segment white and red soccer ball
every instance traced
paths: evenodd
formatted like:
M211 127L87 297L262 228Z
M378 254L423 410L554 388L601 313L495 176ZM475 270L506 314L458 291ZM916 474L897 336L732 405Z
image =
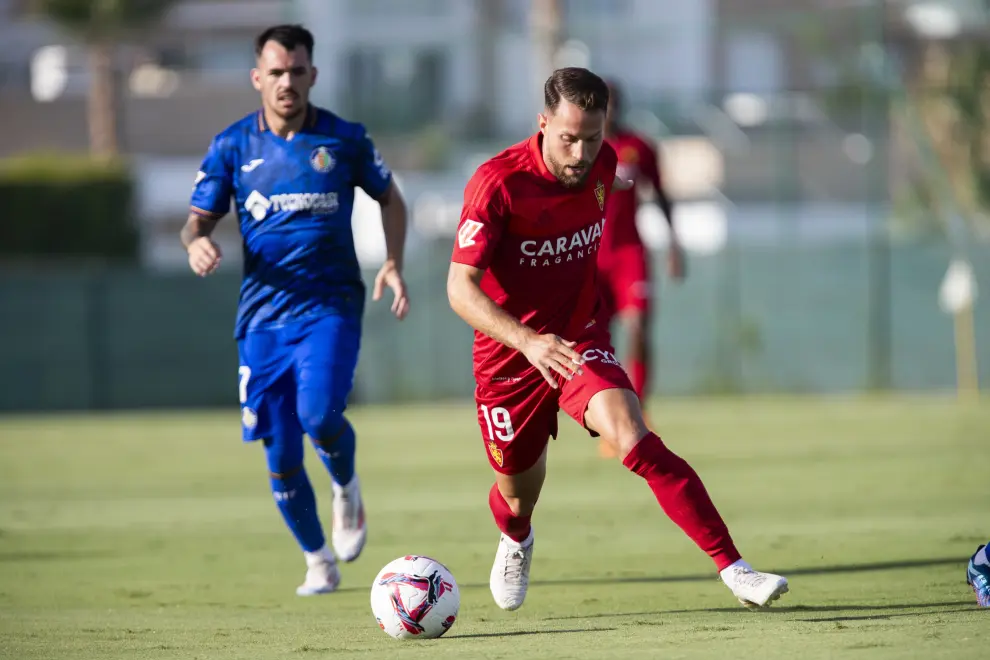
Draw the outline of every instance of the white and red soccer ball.
M408 555L394 560L382 568L372 584L370 600L373 613L381 629L387 634L397 639L418 638L430 639L442 636L453 626L459 609L460 601L458 586L453 576L445 566L432 558L416 555Z

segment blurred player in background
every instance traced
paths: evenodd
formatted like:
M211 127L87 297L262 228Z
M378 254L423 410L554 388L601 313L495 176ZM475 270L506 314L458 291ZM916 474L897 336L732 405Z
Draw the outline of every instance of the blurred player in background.
M967 582L973 589L977 599L977 603L982 607L990 607L990 554L986 545L981 545L970 559L967 566Z
M355 465L355 432L344 415L358 359L365 294L350 224L356 186L380 202L388 257L375 278L373 299L380 299L386 286L393 291L392 313L401 320L408 311L409 301L401 273L406 227L406 207L387 167L361 124L349 122L309 103L309 94L318 74L312 63L313 35L301 26L283 25L268 29L256 39L257 67L250 72L253 85L261 94L262 107L215 136L195 180L191 213L181 235L193 271L201 276L212 274L222 262L220 248L210 237L219 219L228 212L233 195L244 246L244 270L235 333L239 354L239 386L244 441L263 441L274 499L285 521L304 552L308 573L297 594L309 595L332 592L340 582L336 558L347 562L358 558L366 539L365 517ZM303 432L309 436L333 480L332 550L328 547L317 512L315 496L303 464Z
M623 97L617 82L609 81L609 101L605 140L616 152L618 159L618 174L621 179L634 181L632 189L615 191L610 197L606 210L606 221L598 257L603 292L609 312L608 324L617 316L627 337L628 347L624 362L636 393L644 403L651 371L650 328L652 285L650 271L650 254L641 237L635 221L642 187L647 185L668 224L670 237L667 264L668 277L679 281L684 275L683 254L673 225L673 205L663 186L657 151L646 140L622 125ZM615 457L614 449L602 439L599 443L599 453L604 457Z
M714 561L721 577L741 603L763 607L788 589L785 577L754 571L741 558L725 525L696 472L645 426L639 399L615 355L601 305L596 254L601 244L605 208L615 188L632 184L616 178L617 156L603 141L609 90L602 79L584 68L557 69L545 83L545 111L539 115L540 132L482 164L467 184L448 277L448 295L452 309L475 329L474 364L478 421L495 479L488 500L501 535L490 578L492 596L503 610L520 608L527 593L534 540L531 519L545 479L549 438L556 437L558 408L614 446L625 467L645 479L665 513Z

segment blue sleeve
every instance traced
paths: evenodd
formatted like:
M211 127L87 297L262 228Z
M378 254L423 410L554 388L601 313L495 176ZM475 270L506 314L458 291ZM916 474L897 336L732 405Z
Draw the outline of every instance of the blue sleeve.
M229 213L233 184L232 155L228 146L228 141L217 135L212 142L203 160L195 179L191 200L191 209L194 213L216 219Z
M356 182L368 195L377 200L386 192L392 180L392 173L367 133L362 130L357 146L357 161L355 169L357 178Z

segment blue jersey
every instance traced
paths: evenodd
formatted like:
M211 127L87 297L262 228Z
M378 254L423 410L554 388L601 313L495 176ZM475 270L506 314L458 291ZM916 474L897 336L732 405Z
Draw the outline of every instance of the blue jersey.
M243 241L244 263L235 334L237 339L256 329L281 327L291 322L333 314L360 315L363 310L365 292L354 244L351 221L355 190L358 185L373 198L380 199L391 184L391 173L361 124L343 120L328 111L309 106L303 129L289 141L268 129L262 110L252 113L215 136L198 172L191 200L192 212L215 219L228 213L233 198Z

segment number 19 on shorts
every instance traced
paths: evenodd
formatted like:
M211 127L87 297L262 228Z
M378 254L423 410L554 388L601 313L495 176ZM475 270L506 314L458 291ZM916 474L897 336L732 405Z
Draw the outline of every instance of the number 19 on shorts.
M483 414L487 427L489 438L491 440L498 440L504 442L509 442L514 439L515 433L508 410L502 407L494 407L490 409L485 405L481 405L480 408Z

